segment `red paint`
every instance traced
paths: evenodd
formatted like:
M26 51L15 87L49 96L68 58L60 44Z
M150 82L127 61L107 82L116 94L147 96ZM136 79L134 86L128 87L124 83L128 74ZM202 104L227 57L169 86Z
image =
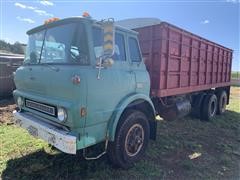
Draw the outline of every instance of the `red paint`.
M232 54L232 50L198 36L165 22L161 24L134 29L139 32L139 38L141 49L151 80L151 95L154 96L162 97L198 91L218 87L230 85L231 70Z
M76 75L72 77L72 80L73 84L80 84L80 77L77 75Z

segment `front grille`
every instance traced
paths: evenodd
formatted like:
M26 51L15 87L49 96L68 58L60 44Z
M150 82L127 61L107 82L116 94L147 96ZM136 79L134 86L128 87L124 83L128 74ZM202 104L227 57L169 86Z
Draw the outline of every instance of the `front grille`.
M56 108L52 106L41 103L26 99L25 102L25 106L31 109L33 109L41 112L47 114L54 116L56 116Z

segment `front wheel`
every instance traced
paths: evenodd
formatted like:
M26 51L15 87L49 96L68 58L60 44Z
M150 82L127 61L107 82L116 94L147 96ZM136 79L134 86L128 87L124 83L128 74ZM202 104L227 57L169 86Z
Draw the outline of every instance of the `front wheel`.
M142 112L134 110L127 110L122 116L118 125L117 128L114 142L110 142L108 148L108 155L109 159L113 165L126 169L130 167L141 158L144 154L149 140L150 130L148 120L144 114Z

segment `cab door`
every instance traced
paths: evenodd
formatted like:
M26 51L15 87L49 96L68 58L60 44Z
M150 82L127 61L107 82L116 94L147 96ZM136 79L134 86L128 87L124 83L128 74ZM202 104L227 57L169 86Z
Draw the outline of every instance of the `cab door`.
M98 57L101 55L102 41L102 33L100 27L93 27L92 32L92 36L93 50L92 54L94 54L91 73L89 73L88 80L87 110L87 115L85 129L85 134L87 134L89 142L85 142L88 144L93 144L100 141L104 140L106 137L106 133L108 122L110 118L115 110L118 103L128 94L134 91L134 74L131 73L129 63L127 60L126 50L127 52L126 43L126 37L125 32L117 31L115 35L115 45L116 51L112 58L113 58L114 62L112 66L100 69L99 80L97 77L99 69L95 67L98 61Z
M129 34L127 39L128 47L128 57L131 65L130 66L131 71L133 72L135 76L136 92L138 93L142 93L148 96L150 92L150 78L148 72L147 72L145 64L144 64L140 49L139 43L136 35L132 34Z

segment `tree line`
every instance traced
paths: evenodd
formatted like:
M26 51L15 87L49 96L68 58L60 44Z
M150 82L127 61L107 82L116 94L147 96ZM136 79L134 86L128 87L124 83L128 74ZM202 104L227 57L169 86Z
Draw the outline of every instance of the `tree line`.
M24 45L18 42L16 42L13 44L11 44L3 40L0 40L0 50L6 52L17 54L24 54Z

